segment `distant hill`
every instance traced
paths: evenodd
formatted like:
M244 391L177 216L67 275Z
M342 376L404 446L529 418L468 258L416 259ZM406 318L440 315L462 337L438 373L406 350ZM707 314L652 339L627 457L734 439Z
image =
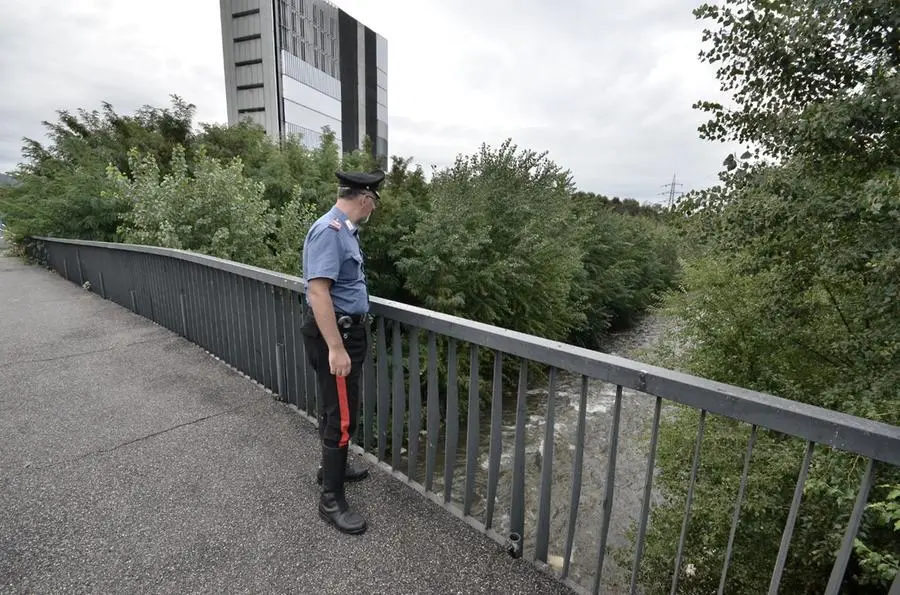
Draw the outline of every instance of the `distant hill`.
M6 174L0 173L0 186L17 186L22 183Z

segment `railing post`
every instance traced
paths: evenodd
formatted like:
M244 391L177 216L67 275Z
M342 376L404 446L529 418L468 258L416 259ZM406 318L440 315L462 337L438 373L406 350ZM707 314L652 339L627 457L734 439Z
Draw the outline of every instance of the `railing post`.
M813 441L808 441L806 450L796 484L793 499L785 526L774 570L770 580L769 595L777 595L791 540L802 497L812 455L814 448Z
M284 357L283 353L284 347L283 343L276 343L275 349L276 351L276 384L278 396L281 400L285 400L284 381Z
M594 585L594 595L599 594L606 551L612 508L617 460L618 442L621 417L623 387L619 384L616 393L613 417L609 435L607 469L605 489L601 507L603 516L601 534L598 550L598 562Z
M80 256L80 249L76 249L76 262L79 275L79 284L83 286L84 284L84 278L82 266L82 262Z
M444 488L444 503L450 503L459 437L458 391L457 376L458 372L457 363L457 342L451 338L448 342L448 370L446 396L445 443Z
M421 395L419 359L418 328L412 327L409 332L409 413L410 411L408 438L408 479L416 478L418 467L418 457L420 445L419 436L421 429L422 406Z
M485 525L489 530L493 525L493 519L501 458L502 454L502 365L503 353L495 350L492 380L492 394L490 444L487 497L487 504L485 520Z
M569 512L566 542L562 574L563 579L568 577L570 566L579 507L582 482L584 446L585 439L586 412L588 388L589 384L588 377L583 375L581 379L581 386L578 418L575 441L575 456L573 462L573 479Z
M373 430L376 419L375 415L377 397L376 386L375 366L373 350L372 329L370 323L367 323L365 330L367 339L368 353L363 365L363 373L362 384L364 388L364 392L362 402L364 410L363 415L363 447L365 451L371 451L375 442L373 435Z
M551 494L555 433L556 383L557 371L553 366L550 371L545 423L544 444L541 460L541 478L538 514L538 525L535 549L535 559L542 562L547 562L549 534Z
M390 387L390 380L388 374L388 360L386 330L385 320L382 316L377 322L376 338L377 348L377 410L378 432L377 440L378 446L378 459L382 461L386 460L388 422L390 399L389 393Z
M677 592L677 588L681 570L681 564L689 528L693 496L699 465L702 441L705 427L706 414L706 410L701 410L700 415L698 431L695 446L689 486L686 499L685 510L679 543L676 558L671 591L669 595L675 595Z
M825 595L837 595L842 584L855 539L865 510L873 480L874 459L869 459L866 468L855 504L844 537L841 548L838 553L826 589Z
M427 382L427 404L426 423L427 427L426 458L426 470L425 487L427 491L431 491L433 486L433 479L436 462L437 443L440 427L440 420L438 396L437 351L435 332L428 332L428 341Z
M474 490L476 469L478 462L479 438L479 410L480 406L479 385L479 367L478 346L470 343L469 385L467 411L467 418L466 475L463 512L465 516L470 516Z
M649 515L658 438L661 413L662 399L657 396L655 404L647 463L644 492L641 510L635 556L631 575L630 590L631 594L636 592L644 546Z
M273 313L270 318L274 324L273 333L276 344L276 387L279 397L283 401L287 401L287 367L285 363L285 356L287 341L285 330L285 300L286 290L274 286ZM229 346L227 350L230 358L236 362L236 338L234 332L235 325L231 321L229 281L230 274L223 279L222 310L227 318L226 327L226 336ZM355 435L356 428L350 428L351 436Z
M725 555L725 559L719 585L717 595L723 595L725 587L727 574L732 554L734 541L740 516L740 511L742 504L748 476L751 459L757 433L757 426L753 425L748 443L737 499L733 515L732 523Z
M187 322L186 310L185 303L185 296L182 291L179 295L180 309L182 325L182 333L184 337L188 337Z
M524 547L524 513L525 469L525 436L528 360L522 359L519 368L519 378L516 411L516 421L514 455L512 478L510 517L510 534L520 537L519 543Z
M401 324L395 320L392 330L392 367L393 377L392 384L393 394L392 409L391 466L396 472L400 467L403 433L404 418L406 410L404 399L405 394L402 340L402 333Z

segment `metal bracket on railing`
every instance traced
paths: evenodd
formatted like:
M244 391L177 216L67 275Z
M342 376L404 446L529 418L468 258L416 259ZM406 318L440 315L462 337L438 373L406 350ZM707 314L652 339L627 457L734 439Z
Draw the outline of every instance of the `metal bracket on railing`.
M514 532L509 534L506 543L506 549L512 558L521 558L522 554L522 543L521 536L517 533Z

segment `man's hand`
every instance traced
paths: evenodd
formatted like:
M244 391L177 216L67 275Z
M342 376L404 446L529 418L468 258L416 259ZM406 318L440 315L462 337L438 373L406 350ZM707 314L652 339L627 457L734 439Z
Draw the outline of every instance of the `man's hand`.
M342 346L334 349L329 349L329 364L331 374L337 376L348 376L351 369L351 361L346 349Z

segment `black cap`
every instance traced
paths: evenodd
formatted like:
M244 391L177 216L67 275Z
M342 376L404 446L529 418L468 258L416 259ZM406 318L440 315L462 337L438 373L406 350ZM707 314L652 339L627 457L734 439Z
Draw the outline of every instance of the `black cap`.
M351 188L370 191L375 194L376 198L380 198L378 190L385 177L385 172L379 170L370 173L360 172L336 172L336 175L339 180L342 187Z

